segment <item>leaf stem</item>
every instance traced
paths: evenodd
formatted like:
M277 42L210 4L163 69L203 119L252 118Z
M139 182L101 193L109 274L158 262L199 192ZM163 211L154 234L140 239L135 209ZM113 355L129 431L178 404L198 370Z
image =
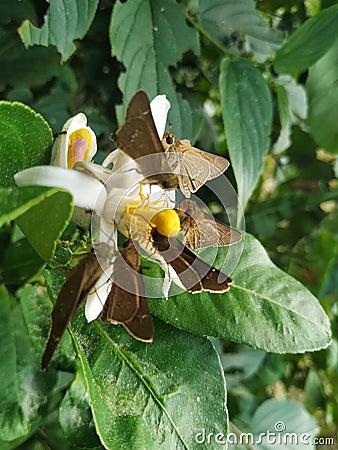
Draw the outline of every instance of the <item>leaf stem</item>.
M230 420L229 422L229 430L232 432L239 438L243 435L243 432L236 427ZM240 443L245 446L248 450L254 450L254 447L247 443L243 442Z
M217 40L210 34L197 22L191 17L188 15L186 15L186 18L195 29L202 35L219 50L226 56L239 56L232 52L231 52L221 45L218 40Z

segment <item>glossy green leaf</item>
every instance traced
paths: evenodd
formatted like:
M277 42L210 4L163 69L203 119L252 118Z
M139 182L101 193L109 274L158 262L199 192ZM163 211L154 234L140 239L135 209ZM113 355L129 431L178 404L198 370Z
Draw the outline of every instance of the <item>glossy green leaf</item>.
M214 37L219 40L220 46L226 36L230 36L233 33L245 36L248 51L253 53L257 61L263 62L275 51L282 45L283 39L282 33L276 29L270 28L268 24L264 21L253 0L200 0L198 11L200 15L199 19L201 26L205 29Z
M296 75L307 69L323 56L327 50L331 47L337 38L338 20L338 5L334 5L321 11L313 17L301 25L290 37L282 48L277 53L274 62L274 69L279 73L288 73Z
M38 275L45 265L45 261L39 256L30 244L27 239L23 238L14 242L10 242L7 247L2 250L1 262L2 266L1 274L3 283L9 288L13 290L27 282L28 282L34 277Z
M22 316L19 304L16 299L9 294L4 287L0 287L0 330L1 335L0 358L0 380L2 388L0 392L0 440L10 441L29 434L32 426L39 418L39 409L44 402L46 395L55 381L54 377L46 377L40 372L38 358L30 342Z
M196 436L206 425L212 433L227 432L227 414L225 406L225 387L223 375L217 354L209 340L186 333L155 320L155 340L151 345L134 340L122 327L96 321L88 325L82 313L76 316L72 326L89 396L97 432L104 446L110 449L127 448L131 450L147 449L148 450L176 448L185 449L200 449L200 445L196 441Z
M272 123L272 100L268 86L261 74L250 61L242 58L231 59L223 59L221 66L221 71L219 83L222 113L226 138L232 166L237 182L239 198L243 208L246 204L256 184L263 165L263 156L269 148L270 141L269 137Z
M26 48L33 45L44 45L42 46L55 45L65 62L75 51L76 47L73 40L84 38L94 18L98 4L98 0L82 0L80 4L75 0L54 0L50 5L48 12L44 18L45 22L41 28L36 27L28 20L24 21L18 31L21 38Z
M100 446L100 442L95 430L87 392L84 383L79 374L78 373L70 388L67 392L61 404L60 411L60 423L64 433L68 440L74 445L82 448L84 441L86 444L86 448L96 448Z
M17 223L31 244L43 260L48 261L54 253L57 239L59 239L71 219L73 210L73 203L71 194L65 191L54 191L52 196L45 196L42 202L31 208L16 220Z
M118 109L118 117L120 124L123 120L125 109L129 100L136 91L141 88L145 90L151 99L158 94L166 94L172 104L168 120L173 123L173 130L179 137L194 138L192 112L187 102L183 101L180 95L176 93L170 77L168 67L174 65L181 59L184 52L191 50L196 54L200 51L196 31L186 24L184 6L172 0L163 3L156 0L132 0L125 3L116 2L113 11L110 28L110 40L113 54L123 63L126 69L126 73L121 75L119 85L124 94L123 107Z
M193 295L185 292L168 300L152 299L148 300L152 312L163 320L181 328L200 335L209 335L249 345L266 351L280 353L297 353L319 349L329 345L331 333L329 321L318 301L302 284L276 267L269 259L261 244L250 235L246 235L244 248L238 264L231 276L234 281L229 292L222 294L203 293ZM214 264L218 268L222 268L227 250L223 247L219 252ZM210 249L206 249L199 255L207 260Z
M27 186L29 187L13 188L0 190L0 224L10 221L15 219L28 240L36 251L45 261L49 260L55 249L56 241L61 235L68 223L71 217L73 209L72 197L70 193L54 188L48 188L36 186Z
M10 103L3 100L0 104L0 165L1 169L0 174L0 186L10 186L15 184L13 177L16 172L32 166L47 164L49 163L49 150L53 142L52 132L47 123L42 116L23 104L16 102Z
M333 153L338 153L338 134L337 129L338 113L337 109L338 95L337 79L338 63L338 59L337 55L338 49L338 40L332 48L314 65L310 69L306 85L306 89L309 97L309 103L310 109L308 122L311 133L318 145ZM330 95L327 95L328 91Z

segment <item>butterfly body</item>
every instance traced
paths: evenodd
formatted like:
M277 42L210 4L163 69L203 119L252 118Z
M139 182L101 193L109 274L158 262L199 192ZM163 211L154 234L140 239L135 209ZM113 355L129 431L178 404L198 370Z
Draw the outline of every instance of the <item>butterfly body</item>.
M167 156L169 164L172 170L177 174L180 188L185 197L189 198L191 193L195 192L206 182L215 178L222 174L229 167L229 162L224 158L220 156L212 154L191 146L189 140L177 140L173 133L168 132L163 135L162 144Z

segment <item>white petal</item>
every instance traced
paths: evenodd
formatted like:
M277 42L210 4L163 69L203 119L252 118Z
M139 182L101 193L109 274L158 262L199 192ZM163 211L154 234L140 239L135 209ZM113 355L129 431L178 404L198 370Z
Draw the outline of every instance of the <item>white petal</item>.
M64 188L72 193L75 206L90 210L101 211L106 198L106 192L103 184L95 179L77 171L54 166L36 166L17 173L13 178L18 186L25 186L34 185Z
M165 299L168 299L169 295L169 291L171 286L172 281L165 273L165 276L163 280L162 290L163 296L164 294Z
M160 139L162 139L165 130L168 112L171 106L165 95L158 95L150 102L150 106L155 125Z
M101 260L107 259L107 254L100 255L100 247L104 248L105 246L100 244L109 244L109 254L111 255L115 253L117 249L117 231L115 223L113 220L107 221L101 214L99 215L94 214L92 217L91 229L91 233L92 239L94 243L94 247L98 260L103 259Z
M89 133L91 138L90 140L90 144L87 155L85 156L84 160L91 161L97 150L96 136L92 129L87 125L87 118L85 114L79 113L73 117L68 120L64 125L62 131L56 139L52 148L51 165L53 165L65 168L72 168L68 166L69 137L72 133L80 129L86 129Z
M111 289L111 284L110 279L113 269L113 264L103 273L97 282L94 291L87 296L87 300L85 306L85 315L88 322L95 320L100 314L107 299L109 293Z
M89 176L91 176L95 178L103 183L111 176L112 172L111 170L98 164L93 163L84 161L79 161L74 164L73 169L85 174Z

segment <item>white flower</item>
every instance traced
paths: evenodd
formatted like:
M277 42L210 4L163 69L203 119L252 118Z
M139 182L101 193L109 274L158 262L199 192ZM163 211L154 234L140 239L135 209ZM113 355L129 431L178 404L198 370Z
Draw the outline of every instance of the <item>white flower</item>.
M99 230L101 241L111 234L112 230L107 229L107 224L114 222L119 232L128 237L137 233L140 246L150 257L161 266L165 273L165 278L163 282L163 294L167 298L172 279L182 288L183 287L177 276L173 279L173 274L169 266L160 255L154 253L154 249L149 240L148 231L148 225L151 220L160 210L175 208L175 191L164 191L160 186L143 184L140 193L140 183L144 177L133 159L117 148L107 156L102 165L106 167L113 163L112 176L106 180L107 197L99 226L100 231L105 228L103 235ZM97 284L101 288L88 295L84 314L89 322L96 319L100 314L109 293L109 283L105 282L109 277L106 271ZM165 130L167 116L170 104L165 95L159 95L153 99L150 105L155 125L160 139L162 138Z
M52 150L51 165L47 166L37 166L29 168L17 173L13 178L18 186L36 185L62 188L67 190L72 194L75 207L73 216L73 220L80 225L88 225L90 221L90 216L87 212L92 211L101 214L106 192L103 183L112 172L100 166L89 162L97 152L96 138L95 134L90 127L87 126L87 117L82 113L80 113L67 121L63 128L63 131L57 137Z
M54 144L52 149L51 164L57 166L71 169L77 161L83 161L90 162L97 151L96 137L93 131L87 124L87 118L84 113L80 113L70 119L63 125L63 130L59 135Z
M72 193L76 212L76 222L82 225L85 221L85 211L92 211L96 220L92 221L93 238L95 243L107 242L112 248L112 254L117 250L116 239L117 229L128 238L130 233L137 233L140 245L148 255L162 267L165 273L165 279L163 283L163 294L167 297L172 280L183 288L178 278L160 255L155 253L152 244L149 240L149 223L156 214L164 209L175 208L175 191L164 191L160 186L143 184L141 193L140 183L144 178L134 160L118 149L110 153L101 166L90 162L97 150L95 133L87 125L87 117L81 113L67 121L52 150L51 165L33 167L17 173L14 178L18 186L38 185L64 188ZM110 290L109 279L113 271L113 257L111 264L98 281L92 293L88 295L85 310L87 320L91 321L97 318L101 312ZM150 104L156 128L160 139L164 134L167 116L170 104L165 95L158 95ZM108 169L109 164L113 164L113 169Z

